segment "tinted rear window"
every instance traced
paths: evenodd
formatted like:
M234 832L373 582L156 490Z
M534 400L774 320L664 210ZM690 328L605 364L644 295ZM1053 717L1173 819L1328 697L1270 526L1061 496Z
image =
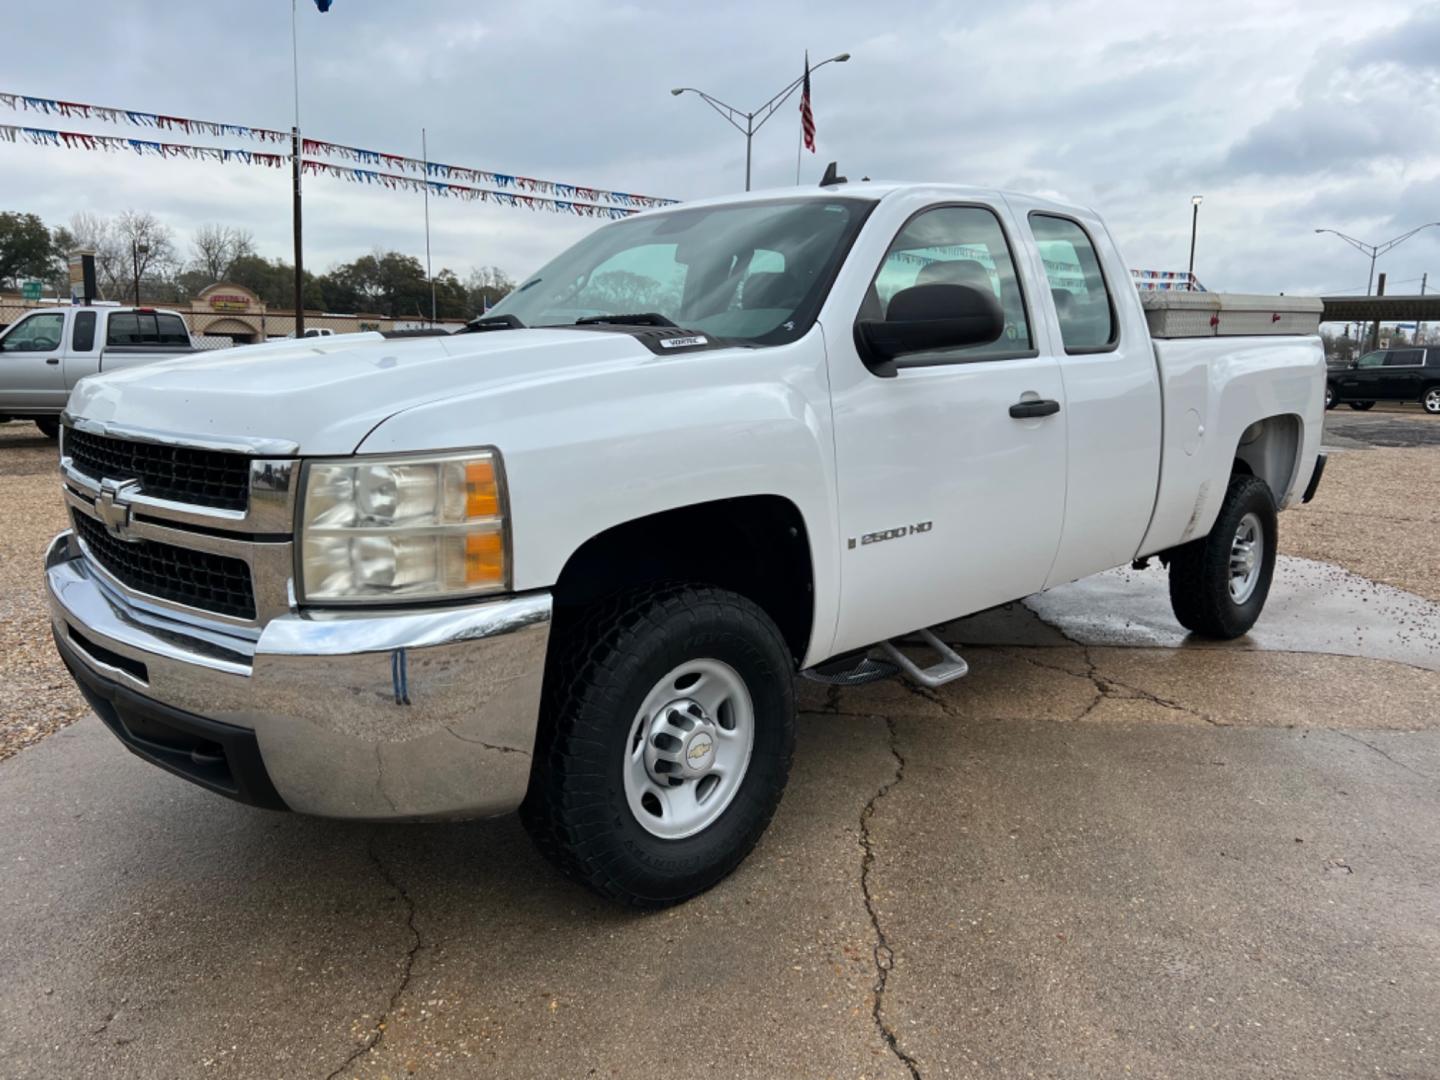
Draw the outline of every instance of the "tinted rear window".
M158 335L158 343L164 345L190 345L190 339L183 320L178 315L158 314L156 318Z
M1423 365L1423 351L1418 349L1388 351L1383 366L1390 367L1419 366Z
M124 312L111 315L108 325L107 346L156 345L190 345L190 339L182 319L177 315L140 312Z

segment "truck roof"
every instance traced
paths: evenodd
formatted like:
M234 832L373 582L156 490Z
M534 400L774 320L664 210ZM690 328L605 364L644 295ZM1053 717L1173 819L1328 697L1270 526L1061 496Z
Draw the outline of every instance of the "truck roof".
M840 197L879 201L891 195L912 192L932 193L938 197L965 200L997 201L1009 196L1073 214L1093 214L1090 208L1028 193L950 183L885 180L862 180L824 187L809 185L771 188L686 201L644 212L649 215L717 205L731 205L744 202L802 198L829 199Z

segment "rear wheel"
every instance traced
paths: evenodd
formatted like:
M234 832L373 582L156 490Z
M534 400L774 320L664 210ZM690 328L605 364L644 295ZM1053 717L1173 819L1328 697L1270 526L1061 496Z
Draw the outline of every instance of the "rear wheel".
M757 605L733 593L699 585L637 591L592 608L552 641L540 735L522 819L538 847L568 875L602 895L637 907L660 907L680 902L713 886L735 868L759 840L778 805L788 774L794 744L793 672L788 650L776 626Z
M1361 411L1366 411L1372 408L1376 402L1372 400L1368 401L1355 401L1347 403L1352 410Z
M1334 387L1328 383L1325 388L1325 410L1333 409L1337 403Z
M1440 384L1427 389L1422 399L1423 406L1427 412L1433 415L1440 415Z
M1180 624L1197 635L1225 640L1241 636L1252 627L1263 609L1273 576L1277 535L1276 511L1269 487L1256 477L1241 475L1233 477L1217 520L1208 537L1185 544L1172 553L1169 570L1170 597L1174 613Z
M35 425L44 436L50 439L57 439L59 432L59 423L58 418L50 417L35 418Z

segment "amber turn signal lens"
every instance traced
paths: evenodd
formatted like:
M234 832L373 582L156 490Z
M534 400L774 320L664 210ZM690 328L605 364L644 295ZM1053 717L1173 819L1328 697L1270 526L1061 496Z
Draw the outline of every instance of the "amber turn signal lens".
M504 549L503 538L499 532L471 533L466 536L465 563L466 584L501 583L504 579Z
M467 519L495 517L500 514L500 501L493 460L485 459L466 463L465 469L466 501L466 515Z

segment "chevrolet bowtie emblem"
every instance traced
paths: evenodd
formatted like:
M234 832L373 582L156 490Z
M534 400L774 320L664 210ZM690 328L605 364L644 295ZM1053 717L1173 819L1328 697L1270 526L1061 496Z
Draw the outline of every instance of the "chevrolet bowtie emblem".
M131 520L131 507L128 496L139 488L138 482L133 480L119 481L105 480L95 500L94 507L97 516L111 536L123 540L130 540L128 530Z

